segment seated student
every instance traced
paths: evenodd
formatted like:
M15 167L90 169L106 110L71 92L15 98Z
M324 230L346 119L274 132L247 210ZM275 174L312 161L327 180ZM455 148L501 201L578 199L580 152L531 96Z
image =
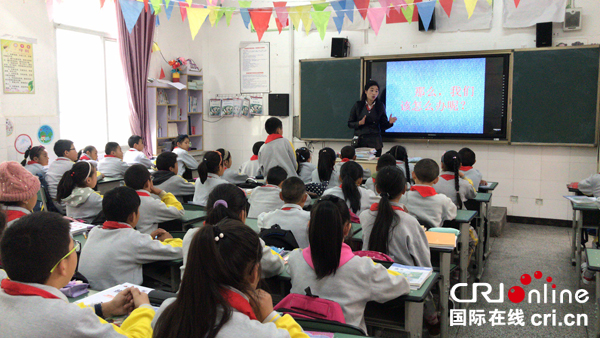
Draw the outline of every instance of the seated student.
M459 171L461 164L461 159L459 154L455 151L450 150L446 152L442 157L442 171L440 174L438 182L433 186L437 192L448 196L459 209L463 209L464 202L468 199L473 199L477 195L471 181L464 178L464 174Z
M370 258L355 256L349 246L342 242L351 230L351 223L343 223L339 208L345 209L343 201L334 197L325 197L313 206L309 226L309 247L305 249L296 249L290 253L288 261L288 271L291 278L291 293L305 294L305 289L309 287L314 295L337 302L341 305L347 324L358 326L366 332L366 327L364 319L364 311L368 301L385 302L410 292L410 286L405 277L389 271L382 265L374 263Z
M323 183L327 182L326 190L340 185L342 183L339 179L339 172L335 168L336 160L337 156L334 150L328 147L319 150L319 157L318 162L317 169L313 170L312 175L312 183Z
M240 175L246 175L250 177L254 177L258 176L259 169L258 154L261 147L264 143L263 141L259 141L254 144L252 149L253 155L250 160L243 163L240 167L238 171Z
M260 148L258 156L260 171L262 175L269 172L270 169L276 166L282 167L286 172L288 176L293 177L297 176L296 172L297 168L296 155L293 147L289 140L283 138L283 126L282 121L275 117L270 117L265 124L265 130L269 135L266 140L264 145Z
M24 155L24 159L21 163L28 171L44 180L46 175L47 171L46 167L49 162L48 154L44 146L38 146L32 147L30 146L26 151ZM27 161L28 156L30 160Z
M154 336L166 338L189 337L308 337L290 315L282 316L273 310L273 301L268 293L258 288L261 266L261 247L258 235L238 219L226 219L215 225L208 224L199 229L192 240L187 264L189 268L183 275L181 287L176 298L167 299L161 306L154 322Z
M415 183L406 194L401 197L400 203L404 204L409 213L414 216L423 224L429 227L442 227L444 221L455 219L457 214L457 207L448 196L436 192L433 186L439 181L439 165L433 159L421 159L415 166L412 175Z
M596 197L600 197L600 174L594 174L589 177L583 180L578 183L578 190L583 194Z
M369 209L372 204L376 201L377 197L374 192L371 191L360 186L362 184L363 176L362 166L355 162L351 161L343 164L340 173L340 179L343 183L338 187L330 188L323 193L323 196L330 195L334 195L346 201L349 208L357 217L364 211Z
M96 169L98 165L98 152L97 150L94 146L90 145L84 148L78 152L78 157L80 161L86 161L94 165Z
M2 279L0 294L0 308L5 309L0 317L0 325L3 337L131 337L148 337L152 335L151 322L155 313L146 294L141 292L136 288L129 288L122 291L109 301L89 307L82 304L70 304L68 299L59 289L67 285L76 271L80 245L71 238L69 221L56 213L40 212L22 218L11 227L4 231L0 245L0 250L3 266L10 279ZM106 322L101 318L126 315L131 312L120 327ZM128 243L122 247L128 247L132 244ZM111 262L109 266L114 267Z
M341 149L340 156L341 161L336 163L335 167L336 171L340 171L341 166L345 163L349 161L355 161L356 159L356 152L354 147L350 146L345 146ZM370 170L368 169L363 168L363 178L365 181L371 178L372 174Z
M396 163L398 167L404 174L408 184L410 187L410 182L411 176L409 162L407 153L406 148L400 145L395 145L386 153L392 155L396 159Z
M96 187L97 181L97 177L95 168L91 163L84 161L76 163L69 171L65 172L58 186L57 201L66 205L66 216L76 219L80 219L88 223L92 222L102 210L102 203L103 197L97 192L92 189Z
M220 153L214 151L210 151L205 154L201 163L198 167L199 178L195 181L195 191L193 201L193 203L203 206L207 206L207 200L210 193L217 185L229 183L221 177L224 171L224 167Z
M150 234L156 231L159 223L182 218L185 213L182 205L175 197L172 193L166 192L154 186L149 172L143 165L135 164L128 169L125 173L124 180L126 186L135 190L141 201L139 212L139 218L136 229L141 233ZM158 196L160 200L150 195L152 194Z
M207 217L205 221L205 225L214 225L226 218L237 220L246 223L247 200L243 191L234 185L228 183L217 186L210 194L208 198L207 213ZM262 278L268 278L278 275L284 271L284 262L281 256L274 251L260 239L260 245L262 249L261 268ZM195 235L199 228L192 228L186 234L183 239L183 265L181 269L182 275L186 267L190 245Z
M123 161L129 165L137 164L141 164L150 169L153 165L152 161L146 157L147 156L143 153L144 147L144 142L141 136L136 135L132 135L128 140L128 144L130 148L123 156Z
M473 168L473 166L476 162L476 157L474 152L470 149L465 147L461 149L458 153L462 161L460 171L464 173L465 178L470 179L476 191L478 191L480 185L487 185L487 182L483 178L482 174L478 170Z
M281 190L281 185L287 177L287 172L281 167L277 166L269 169L266 179L266 185L254 188L248 199L250 206L248 214L248 218L257 218L262 213L276 210L282 207L284 203L280 196Z
M178 155L178 174L186 179L192 179L192 171L198 169L199 163L187 152L191 145L188 135L182 134L177 137L173 142L173 149L172 151Z
M282 183L280 197L285 203L282 208L277 210L259 214L257 223L259 228L269 229L275 224L279 225L281 229L291 231L295 238L300 248L305 248L309 245L308 240L308 223L310 219L310 212L303 210L307 198L305 186L301 179L294 177L289 177Z
M0 191L0 203L4 206L2 209L6 216L2 218L6 221L6 226L10 226L20 218L32 213L34 207L37 201L37 194L40 188L40 180L17 162L9 161L0 163Z
M298 164L298 168L297 173L298 175L305 184L312 182L312 173L317 169L316 165L312 164L311 161L312 157L311 153L309 149L305 147L302 147L296 150L296 159Z
M396 166L396 161L392 155L388 154L384 154L378 159L376 168L377 172L388 166ZM365 181L365 188L372 191L377 194L376 188L375 186L376 178L372 177Z
M129 165L123 161L123 153L119 144L115 142L108 142L106 145L104 158L99 161L98 166L98 170L103 173L104 176L108 177L112 177L123 178L126 171L129 167Z
M194 183L189 182L177 174L178 170L177 155L172 152L162 152L156 159L156 166L158 170L152 174L152 180L155 187L171 193L177 197L188 196L193 195L195 191Z
M244 174L240 174L234 170L230 170L233 162L232 157L230 152L222 148L215 150L221 154L224 168L224 172L222 178L230 183L234 184L238 184L245 183L248 177L248 176Z
M52 199L56 198L58 184L62 178L63 174L71 168L78 159L77 152L72 141L64 139L59 139L54 145L53 149L57 157L57 159L50 164L46 176L46 180L48 184L49 193ZM62 211L63 207L57 203L53 203Z

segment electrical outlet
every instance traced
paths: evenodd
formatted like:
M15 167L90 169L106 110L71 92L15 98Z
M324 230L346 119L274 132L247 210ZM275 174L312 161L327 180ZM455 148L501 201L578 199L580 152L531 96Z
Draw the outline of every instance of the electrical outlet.
M417 48L417 44L413 44L412 46L413 48Z
M518 203L518 196L510 196L510 202L513 203Z
M536 199L535 201L536 205L542 206L543 204L543 199Z

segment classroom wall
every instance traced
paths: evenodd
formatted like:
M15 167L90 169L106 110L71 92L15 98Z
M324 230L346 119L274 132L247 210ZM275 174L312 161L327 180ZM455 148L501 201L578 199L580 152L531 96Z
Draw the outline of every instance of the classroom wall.
M293 87L294 115L299 113L299 74L298 63L300 59L329 58L331 38L340 36L349 38L352 45L351 56L386 55L462 51L527 48L535 48L535 27L519 29L502 29L502 1L494 1L492 30L447 33L419 32L416 23L383 25L377 37L373 31L342 31L341 36L335 31L328 31L322 42L316 29L308 36L303 32L265 32L262 41L271 43L271 92L276 93L289 93ZM588 176L596 171L598 161L597 148L488 145L469 145L477 154L477 168L483 172L485 179L501 182L493 195L493 205L507 207L509 215L561 219L571 219L572 215L569 204L562 196L566 194L565 184ZM257 41L256 34L249 31L244 27L240 15L235 13L230 27L220 24L218 28L207 29L208 21L198 34L207 48L201 52L205 75L205 111L208 106L208 98L220 94L239 93L239 43ZM233 153L235 168L250 157L252 144L267 137L263 127L266 116L251 119L241 118L219 120L210 117L211 124L205 122L206 149L226 148ZM592 24L600 19L600 3L593 0L579 0L576 5L583 8L583 30L574 32L562 32L562 24L554 24L554 43L563 42L569 44L578 41L588 44L600 42L600 26ZM430 157L438 161L445 150L462 148L463 144L401 143L407 147L410 156ZM345 144L341 142L314 143L316 152L324 145L339 151ZM292 118L284 118L284 136L291 140ZM518 202L510 202L510 196L518 196ZM394 144L386 143L383 149L388 149ZM542 205L536 204L536 199L543 199ZM296 147L305 145L295 140ZM354 20L361 20L356 11Z
M0 36L11 35L37 39L37 43L33 45L34 61L34 72L36 89L35 94L5 94L0 89L0 114L4 116L0 121L5 122L4 117L9 119L13 122L14 128L13 134L5 138L0 136L0 161L11 160L22 161L23 155L17 153L14 147L15 138L22 133L31 136L34 145L41 144L37 139L37 131L41 125L47 124L53 128L55 135L59 135L57 72L55 30L48 18L44 1L25 0L23 1L0 1ZM47 146L51 159L56 157L51 150L54 142ZM1 135L5 135L3 130Z

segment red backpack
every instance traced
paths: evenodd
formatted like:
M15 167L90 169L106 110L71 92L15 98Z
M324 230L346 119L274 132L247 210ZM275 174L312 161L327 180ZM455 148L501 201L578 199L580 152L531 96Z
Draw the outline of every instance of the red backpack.
M295 318L310 319L314 319L334 321L345 324L345 318L341 307L337 302L317 297L319 296L312 295L310 287L305 289L306 295L294 294L293 293L288 295L277 304L273 309L281 312L286 313Z
M374 260L376 261L391 262L395 262L392 258L385 254L380 252L374 251L356 251L353 253L357 256L364 257L369 257Z

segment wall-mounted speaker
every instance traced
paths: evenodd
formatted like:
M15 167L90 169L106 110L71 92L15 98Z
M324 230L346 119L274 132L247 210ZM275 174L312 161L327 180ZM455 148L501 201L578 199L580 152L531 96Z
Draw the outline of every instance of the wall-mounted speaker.
M347 57L349 56L349 52L350 44L347 38L332 38L331 51L331 57Z
M538 23L536 26L536 47L551 47L552 45L552 22L546 22L544 23Z
M268 108L270 116L276 116L285 117L289 116L289 94L269 94Z
M433 14L431 18L430 24L428 30L429 31L436 30L436 21L435 10L434 8ZM425 31L425 28L422 21L421 17L419 15L418 23L419 31Z

